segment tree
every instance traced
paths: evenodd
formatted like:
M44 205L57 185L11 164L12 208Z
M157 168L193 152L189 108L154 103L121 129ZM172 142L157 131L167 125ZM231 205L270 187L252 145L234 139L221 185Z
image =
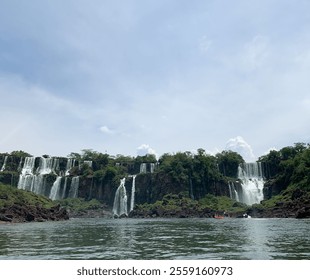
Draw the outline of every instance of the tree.
M224 176L237 178L238 172L238 166L242 163L244 163L244 160L241 155L235 152L229 150L227 151L225 150L220 153L216 154L217 162L219 170Z
M26 157L32 157L32 155L28 153L21 150L19 151L13 151L9 154L12 156L23 158Z

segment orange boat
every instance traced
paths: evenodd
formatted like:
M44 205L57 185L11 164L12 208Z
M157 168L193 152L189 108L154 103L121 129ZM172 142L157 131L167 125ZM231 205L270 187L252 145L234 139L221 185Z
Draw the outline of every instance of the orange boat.
M225 217L221 215L216 215L218 214L214 215L214 218L217 219L223 219Z

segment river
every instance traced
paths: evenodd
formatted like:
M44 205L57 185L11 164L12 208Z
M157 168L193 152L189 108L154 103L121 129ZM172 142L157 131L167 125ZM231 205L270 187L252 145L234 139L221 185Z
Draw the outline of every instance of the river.
M226 218L221 220L213 219L109 219L92 218L94 219L70 219L70 221L15 224L0 224L0 259L19 259L23 260L30 259L34 260L39 259L93 259L113 260L122 259L187 259L246 260L253 259L258 260L281 259L310 259L310 220L284 219L236 219Z

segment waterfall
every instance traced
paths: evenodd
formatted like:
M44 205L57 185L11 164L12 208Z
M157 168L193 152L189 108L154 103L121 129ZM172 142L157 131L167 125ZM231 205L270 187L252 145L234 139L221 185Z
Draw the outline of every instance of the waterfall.
M146 173L147 171L146 167L146 163L141 163L140 166L140 173Z
M35 193L38 194L44 194L45 189L44 187L45 185L44 178L43 174L40 174L36 175L31 175L32 178L30 191Z
M56 170L59 170L59 160L56 158L45 158L41 157L39 162L39 166L34 173L35 163L35 157L26 157L24 163L21 173L19 177L18 186L19 189L27 190L33 192L37 194L46 195L45 190L45 184L44 175L52 173L56 175Z
M230 197L231 199L235 199L238 203L240 201L239 198L238 192L237 191L233 182L228 182Z
M37 173L42 175L47 174L56 174L56 170L57 172L59 169L59 159L55 158L47 158L41 157L40 159L39 166L37 170Z
M72 198L76 198L78 196L79 182L79 176L75 176L77 177L73 177L71 183L69 192L68 197Z
M65 177L65 180L63 189L60 199L64 199L66 195L67 185L68 177Z
M191 199L195 200L194 199L193 185L191 176L189 180L190 186L190 195Z
M66 167L65 175L68 176L70 175L70 171L75 165L75 159L71 158L68 158L67 162Z
M125 178L122 178L119 186L116 191L114 200L113 209L113 214L119 216L123 215L123 214L127 215L127 197L125 185Z
M23 158L21 158L17 169L18 172L21 172L22 168L23 160Z
M150 172L153 173L155 169L155 163L150 163Z
M50 192L49 198L53 200L55 200L59 199L60 195L59 197L61 182L62 177L60 176L58 176L54 183L53 184L53 185Z
M132 211L134 207L135 199L135 181L136 175L133 175L132 178L133 178L132 183L131 199L130 207L130 211Z
M8 157L9 156L5 156L4 162L0 171L1 172L3 172L5 170Z
M32 188L33 178L34 176L33 171L35 163L35 157L26 157L24 163L20 176L19 175L18 189L29 190L29 192Z
M21 158L18 169L20 173L18 184L18 189L21 189L33 192L37 194L44 195L54 200L59 199L63 199L68 197L73 198L78 197L79 187L79 177L70 177L70 171L76 164L76 160L72 158L68 158L66 163L62 158L53 157L49 158L42 157L38 158L34 157ZM86 161L85 164L92 167L92 161Z
M242 192L239 197L240 197L240 201L248 205L251 205L255 203L260 203L261 200L263 200L263 191L264 183L261 164L259 161L254 163L249 163L241 164L238 168L238 177L241 181Z

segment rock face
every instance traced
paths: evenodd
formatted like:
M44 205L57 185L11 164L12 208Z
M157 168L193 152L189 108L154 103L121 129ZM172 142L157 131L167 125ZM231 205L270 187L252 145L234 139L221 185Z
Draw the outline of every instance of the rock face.
M14 204L13 205L1 208L0 211L0 221L9 222L30 222L34 221L38 222L49 221L49 220L54 221L66 220L69 219L68 213L67 213L66 209L62 208L58 205L50 208L51 209L44 208L39 205L34 206Z

